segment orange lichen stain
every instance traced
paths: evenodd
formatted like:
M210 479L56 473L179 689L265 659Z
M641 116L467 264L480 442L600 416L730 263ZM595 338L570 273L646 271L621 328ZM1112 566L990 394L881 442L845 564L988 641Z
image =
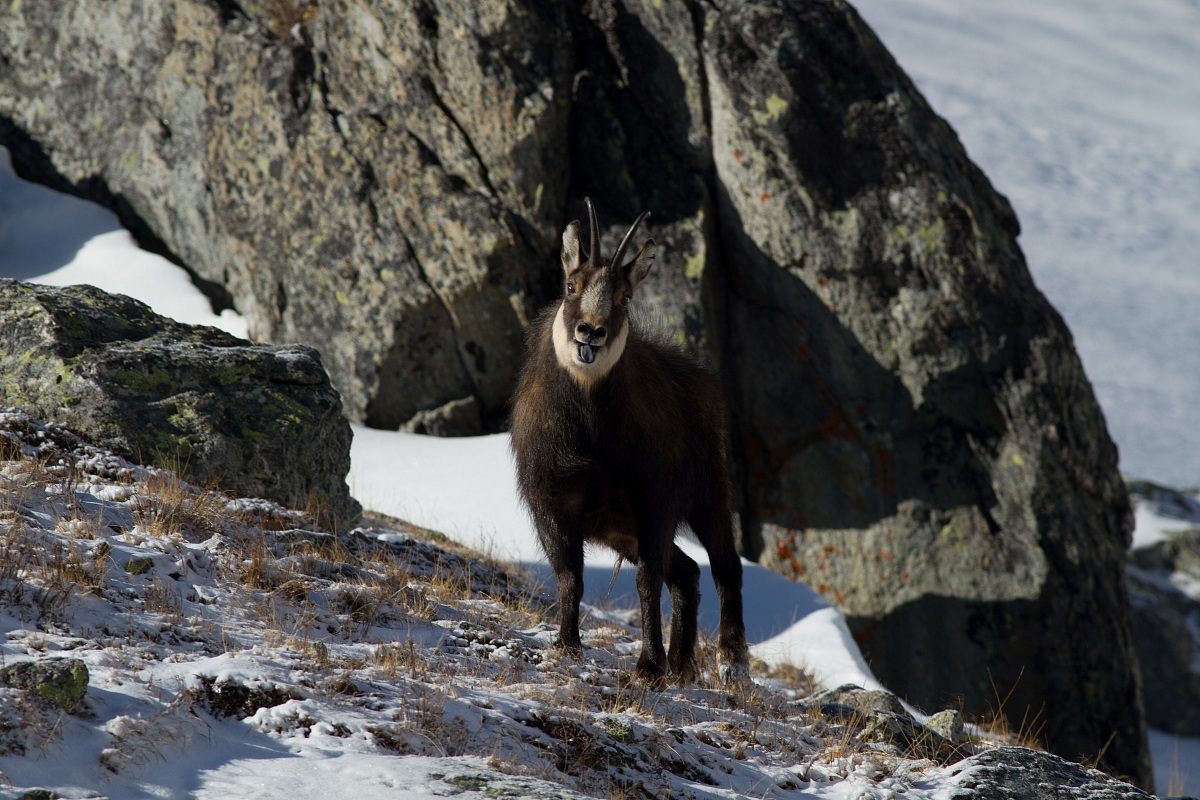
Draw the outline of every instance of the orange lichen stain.
M835 592L835 597L839 604L845 604L845 598L843 594L839 591Z
M742 164L744 160L744 155L741 151L736 148L732 148L732 155L735 160L738 164Z
M772 195L767 192L763 192L760 196L760 203L766 203L772 199Z
M823 547L823 551L826 556L835 555L842 556L843 552L840 548L834 545L826 545Z
M889 455L887 451L882 448L877 448L875 453L877 464L878 473L874 482L887 496L895 496L895 488L891 476Z
M798 559L794 558L790 561L790 565L796 576L803 576L806 571L804 566Z
M881 549L879 552L879 556L883 561L888 562L892 561L894 559L895 555L894 551L885 551Z
M782 561L786 561L792 558L792 550L788 542L781 541L777 544L776 553L778 558Z
M817 587L818 592L822 594L828 594L830 590L828 583L821 582Z
M903 572L900 576L901 581L906 582L909 580L909 573L907 572Z

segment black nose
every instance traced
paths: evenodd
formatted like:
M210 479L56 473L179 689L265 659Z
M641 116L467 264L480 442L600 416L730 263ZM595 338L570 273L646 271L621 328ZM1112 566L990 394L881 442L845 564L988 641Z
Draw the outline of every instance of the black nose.
M602 339L606 336L606 329L602 326L593 327L589 323L580 321L577 326L577 335L585 339L589 338Z

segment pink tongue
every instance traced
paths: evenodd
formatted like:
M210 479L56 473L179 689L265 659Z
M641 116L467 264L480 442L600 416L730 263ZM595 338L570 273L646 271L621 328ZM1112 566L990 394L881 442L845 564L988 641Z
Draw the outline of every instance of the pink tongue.
M582 362L589 364L593 363L595 358L595 352L591 346L582 343L579 347L579 357Z

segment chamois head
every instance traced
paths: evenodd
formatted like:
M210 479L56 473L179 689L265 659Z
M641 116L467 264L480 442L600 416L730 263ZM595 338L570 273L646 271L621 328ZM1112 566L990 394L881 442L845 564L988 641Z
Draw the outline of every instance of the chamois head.
M591 199L585 199L589 215L590 241L587 254L583 253L578 219L564 229L561 257L564 274L564 294L553 327L554 348L558 362L585 389L594 385L614 367L623 353L629 332L628 307L635 289L648 274L654 259L654 240L649 238L633 258L624 263L626 251L637 229L650 212L643 212L635 221L620 243L611 259L603 259L600 254L599 229Z

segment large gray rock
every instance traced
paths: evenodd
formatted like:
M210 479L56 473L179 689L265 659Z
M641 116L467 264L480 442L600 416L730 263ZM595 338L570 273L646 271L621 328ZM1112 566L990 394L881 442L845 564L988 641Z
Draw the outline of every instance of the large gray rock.
M565 139L571 84L567 4L390 3L361 0L211 2L207 0L12 3L0 13L0 142L10 148L18 172L107 203L143 241L173 255L246 316L255 340L317 343L351 418L392 429L423 413L470 398L477 406L457 424L461 434L503 417L531 310L531 291L559 229L566 169L556 147Z
M316 352L307 346L256 346L213 328L187 326L163 318L138 301L86 286L61 289L0 279L0 406L16 406L46 420L63 423L95 442L137 461L170 467L202 483L212 481L239 494L276 500L290 506L324 512L327 522L344 531L356 523L362 511L344 482L349 468L350 427Z
M857 15L844 4L781 1L694 7L691 18L665 5L588 3L579 38L584 69L577 90L578 137L570 196L588 194L627 219L640 204L655 211L653 234L675 270L657 269L649 283L676 330L707 346L728 384L740 470L744 553L812 585L841 607L879 678L919 706L937 709L960 698L968 715L984 715L1000 707L1015 729L1035 716L1047 746L1072 758L1106 753L1103 765L1147 785L1151 781L1122 570L1132 519L1104 420L1062 320L1034 286L1015 240L1019 225L1012 211Z
M952 780L944 795L950 800L1152 800L1152 795L1128 783L1114 779L1103 773L1043 752L1017 747L1002 747L979 754L945 769Z
M1033 285L1016 242L1017 218L855 12L841 0L659 3L652 0L590 0L586 3L335 0L312 5L247 2L69 2L6 6L0 44L0 134L21 173L112 203L134 229L227 293L261 339L316 342L353 419L384 426L464 434L502 418L528 316L557 286L557 235L591 195L611 236L646 208L661 258L643 293L679 341L708 353L728 385L744 552L817 587L841 606L881 680L921 707L937 708L958 697L969 715L1002 705L1014 725L1043 712L1045 744L1070 758L1106 752L1104 766L1148 784L1150 774L1122 568L1131 520L1111 441L1064 324Z

